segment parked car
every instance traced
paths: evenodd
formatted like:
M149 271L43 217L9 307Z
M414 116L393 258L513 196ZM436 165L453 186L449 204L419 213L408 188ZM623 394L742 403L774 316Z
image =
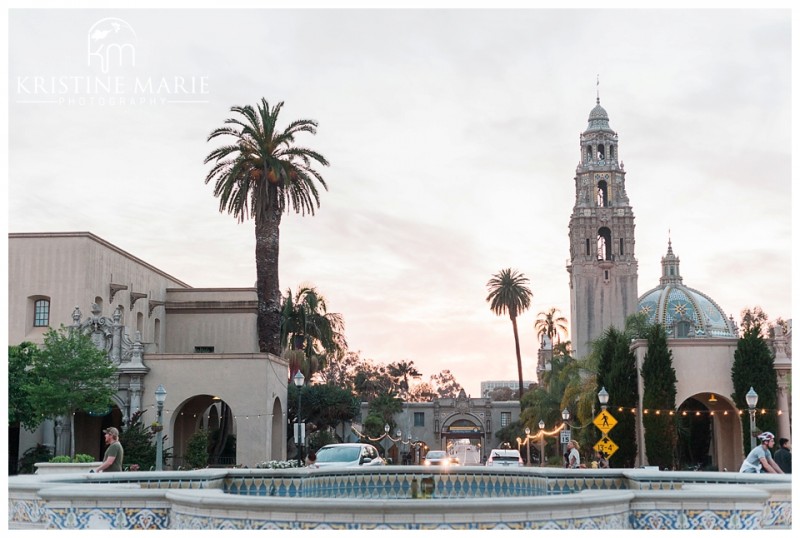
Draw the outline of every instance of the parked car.
M319 468L330 467L347 467L378 466L386 464L385 460L379 455L377 449L373 446L368 444L354 443L342 443L325 445L316 452L316 464Z
M486 466L520 467L524 466L524 462L519 451L510 449L492 449L486 462Z
M459 465L459 458L448 456L446 452L442 450L431 450L425 455L423 464L427 466L436 465L448 466L453 465Z

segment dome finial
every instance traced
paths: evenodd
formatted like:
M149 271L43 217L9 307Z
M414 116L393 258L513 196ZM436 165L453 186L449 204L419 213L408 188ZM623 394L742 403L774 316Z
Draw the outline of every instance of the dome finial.
M600 102L599 93L599 74L597 74L597 80L596 84L597 90L597 95L596 102L599 106Z

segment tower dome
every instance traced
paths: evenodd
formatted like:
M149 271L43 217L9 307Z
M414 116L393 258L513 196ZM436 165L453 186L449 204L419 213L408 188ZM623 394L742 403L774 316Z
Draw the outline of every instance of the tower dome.
M728 318L718 304L707 295L699 291L684 285L679 270L679 258L674 255L670 239L666 256L662 257L662 275L659 286L644 293L638 300L638 311L646 314L648 323L660 323L665 327L668 337L677 338L733 338L737 336L737 330L732 318Z
M586 132L595 131L611 131L608 114L604 108L600 104L599 96L597 99L596 106L591 110L588 121L588 126Z

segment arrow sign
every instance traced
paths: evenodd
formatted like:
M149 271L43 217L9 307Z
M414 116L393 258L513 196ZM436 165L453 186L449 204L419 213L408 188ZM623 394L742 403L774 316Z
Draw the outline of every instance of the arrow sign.
M596 416L593 422L596 427L604 434L607 434L617 423L617 421L608 411L604 410Z
M599 452L604 452L609 459L619 448L612 440L605 436L594 445L594 449Z

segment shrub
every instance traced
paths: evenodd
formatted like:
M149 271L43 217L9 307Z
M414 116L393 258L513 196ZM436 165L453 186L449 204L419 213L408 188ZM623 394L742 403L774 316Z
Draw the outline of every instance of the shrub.
M209 439L208 431L204 429L199 429L189 439L185 459L186 465L191 469L205 468L208 464L209 455L208 451Z
M72 458L67 455L63 455L57 456L50 458L49 463L91 463L97 461L93 456L86 454L77 454Z
M38 444L35 446L30 448L24 452L23 456L19 461L19 474L33 474L35 471L35 463L42 462L48 462L52 457L52 452L50 448L42 444Z

